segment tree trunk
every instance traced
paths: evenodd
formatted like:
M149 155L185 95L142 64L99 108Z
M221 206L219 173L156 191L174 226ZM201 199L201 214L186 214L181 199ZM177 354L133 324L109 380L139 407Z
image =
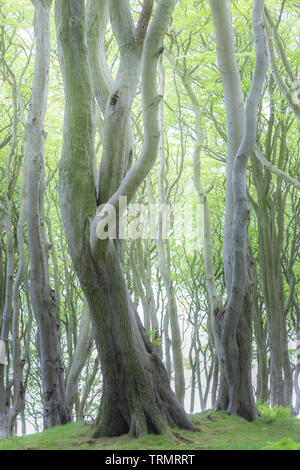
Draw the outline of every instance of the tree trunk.
M114 293L108 298L109 305L104 307L102 315L106 315L109 310L108 325L110 333L110 351L105 351L105 357L101 356L102 372L105 379L99 421L101 426L111 430L109 434L129 432L134 435L141 435L148 431L153 432L163 432L165 422L172 426L186 426L188 421L170 388L169 381L166 371L158 355L154 352L147 334L141 324L128 293L114 247L111 245L111 253L106 261L106 267L100 278L101 283L104 287L104 292ZM119 333L121 331L126 331L126 335L123 339ZM116 429L121 425L120 431Z
M283 273L281 262L284 232L283 233L285 211L281 188L282 184L282 176L277 176L276 190L273 195L271 191L272 185L272 176L270 172L263 173L261 162L253 160L253 180L256 187L258 202L252 202L257 214L259 245L259 263L261 272L269 338L270 356L270 397L271 407L276 405L287 406L292 406L292 397L293 383L291 367L288 351L288 341L285 306ZM271 115L269 119L265 150L266 161L272 161L277 143L277 133L275 129L273 140L272 136L275 118L272 100L271 104ZM284 160L284 149L285 134L283 130L281 137L279 163Z
M240 372L237 381L233 379L229 383L226 377L226 373L222 367L230 362L224 351L224 341L222 337L223 322L225 313L224 309L216 311L213 317L213 328L215 339L216 350L218 358L221 363L220 372L220 382L216 405L217 410L228 410L230 413L239 415L250 421L254 420L258 415L257 408L254 399L251 374L252 356L252 307L253 303L252 296L252 288L250 278L250 273L247 274L247 284L242 311L236 332L236 355L238 359L238 367ZM234 411L230 407L230 394L235 386L237 390L236 407ZM249 271L250 262L248 268Z
M234 44L230 19L228 2L218 2L211 0L211 4L216 34L218 58L226 103L228 138L227 184L232 185L231 192L228 187L226 198L226 219L231 228L231 234L226 228L224 236L224 264L227 293L227 303L225 309L217 311L213 319L214 325L215 343L222 376L222 397L226 405L227 400L223 393L226 389L228 394L228 404L227 411L232 414L237 414L249 420L255 419L258 415L254 400L251 379L251 313L252 308L251 277L250 267L247 261L247 229L250 213L247 200L246 183L246 175L247 163L255 142L256 132L257 108L266 71L266 48L262 17L263 13L264 1L254 0L253 13L253 26L256 44L256 58L254 74L244 116L240 111L242 106L240 80L233 48ZM240 138L240 125L237 121L238 115L245 122L242 140L235 156L231 152ZM229 100L230 96L237 100L238 106L234 108ZM228 76L228 65L225 59L229 59L232 67ZM236 85L236 89L231 85L234 78Z
M69 422L69 411L66 402L60 340L59 308L55 293L50 284L48 264L49 245L46 238L44 215L44 195L45 187L44 164L44 142L46 135L43 129L44 117L46 112L50 55L50 9L52 0L37 1L33 1L35 8L34 26L36 41L36 56L31 101L27 124L27 148L26 152L27 174L27 199L26 204L29 252L30 258L30 290L32 305L38 327L39 345L39 354L41 363L43 400L43 419L44 429Z
M165 431L168 424L191 428L191 422L177 401L171 389L166 371L158 355L153 352L151 344L135 310L124 279L115 240L98 240L94 231L101 214L94 218L98 206L93 176L92 101L93 97L85 43L84 18L84 0L56 0L56 22L60 53L60 61L64 79L65 93L65 117L63 151L60 170L60 196L64 227L71 257L90 309L96 344L100 358L103 378L103 390L100 409L95 432L96 436L104 435L111 436L129 432L133 435L142 435L149 431L161 433ZM146 36L143 55L142 93L146 136L144 148L140 157L128 173L114 195L109 194L115 190L120 173L120 166L114 174L114 167L110 168L113 178L100 188L101 202L108 197L119 213L119 195L126 195L130 200L154 163L157 152L158 141L157 108L159 100L156 96L156 67L162 39L175 4L174 0L160 0ZM118 4L122 11L114 10L123 27L116 32L122 34L118 38L124 52L142 41L130 18L129 4L125 1ZM110 110L106 118L116 120L124 102L129 103L124 91L121 87L118 94L115 90L109 101ZM117 129L109 121L106 125L105 145L125 138L127 125ZM99 184L109 168L108 150L103 153ZM141 23L149 21L143 7ZM114 0L110 7L117 7ZM109 128L114 134L109 136Z
M294 387L296 398L295 407L294 405L293 411L294 415L298 416L300 412L300 388L299 384L300 370L300 342L299 321L299 317L298 315L297 321L296 342L296 365L293 378ZM299 316L299 312L298 310L298 314Z

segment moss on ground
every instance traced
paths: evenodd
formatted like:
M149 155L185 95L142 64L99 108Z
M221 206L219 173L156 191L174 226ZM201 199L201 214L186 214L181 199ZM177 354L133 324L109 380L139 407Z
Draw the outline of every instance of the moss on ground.
M253 422L248 422L242 418L234 416L230 416L223 412L206 412L192 416L199 431L194 432L174 429L171 435L150 435L137 439L130 438L126 435L120 437L95 439L92 438L92 427L82 422L55 427L44 432L0 441L0 450L103 450L107 449L118 450L220 450L224 449L241 450L252 450L270 448L284 438L300 445L300 420L292 417L279 417L273 418L263 417Z

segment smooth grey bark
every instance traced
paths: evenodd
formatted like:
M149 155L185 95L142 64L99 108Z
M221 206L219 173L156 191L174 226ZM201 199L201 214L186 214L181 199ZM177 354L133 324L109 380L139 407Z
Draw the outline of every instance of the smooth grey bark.
M27 183L26 212L28 235L28 242L30 261L30 292L33 310L38 325L39 347L42 374L43 406L43 421L44 429L69 422L70 418L66 399L60 340L59 307L55 293L50 284L48 263L49 247L45 231L44 208L45 177L44 172L44 143L46 136L43 127L47 104L48 81L50 58L50 9L52 0L33 1L35 9L34 26L36 42L36 56L31 99L26 129L27 135L26 161L27 169Z
M225 211L223 254L224 261L225 283L228 290L230 289L232 280L232 261L233 243L232 236L233 214L233 195L232 178L233 166L235 158L243 136L245 115L244 117L244 104L241 80L235 55L233 31L231 21L230 9L228 0L223 1L217 0L210 0L211 9L216 39L217 57L218 67L220 72L223 88L226 114L227 136L226 177L226 188Z
M86 28L88 59L91 72L92 85L95 98L104 119L101 166L99 170L97 188L99 205L102 201L100 191L107 187L106 191L111 195L120 182L131 165L134 151L134 142L130 120L130 111L133 98L135 94L140 71L141 55L142 50L139 44L132 42L132 22L128 17L125 4L114 2L109 3L105 0L88 0L86 10ZM105 41L105 30L109 16L120 48L120 63L116 80L114 80L106 60ZM124 94L118 114L112 112L116 104L110 105L119 99L119 95L123 96L123 90ZM122 129L122 138L118 139L111 138L116 129ZM131 47L123 49L122 41L131 43ZM114 172L109 170L114 166ZM102 197L105 202L106 194ZM150 0L145 4L151 4Z
M216 39L217 57L218 66L223 87L226 114L227 140L226 167L226 187L225 210L223 253L224 275L225 283L228 293L232 282L232 259L233 249L232 230L234 209L233 200L232 178L233 166L235 157L242 139L245 119L242 84L234 49L234 42L229 3L228 1L210 0L210 6L213 20ZM217 409L227 409L228 405L228 392L225 379L222 375L222 369L220 366L220 382L218 392L216 405ZM215 340L215 346L218 342L218 338L216 337L218 318L222 321L222 309L219 308L214 314L211 319ZM250 367L249 360L248 367Z
M140 321L128 292L117 249L113 240L99 240L95 231L102 216L101 212L96 217L97 201L92 165L93 159L93 129L92 108L93 92L87 58L85 34L84 0L56 0L56 23L61 69L63 74L65 91L65 116L63 149L60 170L60 196L64 227L70 254L84 293L89 305L97 349L100 357L103 379L103 387L100 410L95 431L95 436L106 435L111 436L129 432L133 435L142 435L148 431L163 433L169 424L191 428L191 422L177 401L170 387L168 376L160 359L154 352L148 337ZM120 70L116 82L118 86L108 101L104 128L104 147L100 175L100 202L109 202L115 206L120 218L119 196L124 195L130 201L156 160L159 135L157 120L158 99L156 89L156 72L157 60L161 52L161 43L176 1L172 0L159 1L148 29L150 15L146 16L144 8L136 30L132 21L128 1L110 1L110 14L113 27L122 53ZM126 134L130 108L139 77L134 65L140 52L136 47L142 48L142 92L145 139L141 155L123 179L126 156L118 146ZM127 77L126 71L128 59L133 68ZM145 25L146 36L140 33L141 25ZM115 128L115 122L122 123L121 127ZM109 153L114 147L116 154ZM145 1L144 6L153 3ZM124 73L124 81L120 79Z
M254 73L250 91L246 102L243 136L234 158L232 170L227 176L231 176L232 193L233 201L229 203L229 208L232 212L232 224L231 243L232 251L230 276L225 275L228 300L225 309L216 314L213 319L214 323L215 343L223 379L223 389L226 385L228 400L224 397L220 406L226 406L228 413L241 415L250 420L255 419L258 415L253 396L251 380L251 313L252 308L251 293L251 266L247 260L247 229L250 213L247 200L246 183L246 173L248 160L255 143L256 133L257 111L263 84L265 78L267 63L266 47L263 23L263 14L264 2L260 0L254 0L252 21L255 39L256 51L256 59ZM224 90L224 96L231 96L233 92L238 92L240 82L233 50L233 40L227 2L216 2L211 0L211 4L217 41L218 59ZM231 57L233 69L236 73L237 89L227 82L228 76L222 69L227 58ZM238 107L234 108L225 98L226 109L230 110L227 116L235 119L239 118ZM231 121L231 130L234 134L233 140L237 144L239 124L233 126ZM225 9L223 19L220 14L221 3ZM222 45L221 40L225 41L228 46L228 50ZM224 268L228 262L224 256ZM225 52L221 57L220 52ZM232 137L229 133L228 140Z
M107 201L115 192L118 189L126 171L133 157L133 138L131 134L130 121L130 113L133 100L135 96L140 76L143 39L135 34L135 29L131 15L128 9L127 2L111 0L108 4L108 8L112 27L119 46L120 54L120 63L115 81L110 91L110 99L106 105L104 116L103 150L100 167L98 194L98 200L99 204ZM116 133L121 130L122 137L118 139L115 138ZM147 24L150 18L148 14L144 19ZM147 1L145 4L152 3ZM152 6L149 13L151 14Z
M233 267L232 262L233 248L232 231L234 210L232 180L233 165L235 157L242 139L245 120L242 85L234 49L234 42L229 3L229 1L211 0L210 3L216 39L217 61L223 87L226 114L227 138L226 171L226 186L223 257L225 285L228 293L231 288ZM225 379L222 375L222 367L220 367L220 382L218 392L216 405L217 409L227 409L228 405L228 392ZM217 334L218 324L218 317L222 322L222 309L219 307L211 318L216 347L218 342ZM245 313L249 310L245 304ZM249 358L247 362L249 368L250 367Z
M247 279L247 229L250 211L247 200L246 177L247 163L255 143L258 105L267 68L265 36L263 22L264 1L254 0L252 21L255 39L256 53L255 67L249 95L246 102L244 136L235 158L232 175L232 182L234 202L234 213L232 230L233 248L233 264L231 288L228 293L228 302L224 314L221 351L218 351L220 362L224 372L228 388L229 400L228 411L233 414L249 413L248 419L253 419L256 414L254 403L251 410L244 409L242 390L241 372L239 361L239 351L243 346L238 335L244 332L241 328L238 332L238 321L243 321L242 312Z

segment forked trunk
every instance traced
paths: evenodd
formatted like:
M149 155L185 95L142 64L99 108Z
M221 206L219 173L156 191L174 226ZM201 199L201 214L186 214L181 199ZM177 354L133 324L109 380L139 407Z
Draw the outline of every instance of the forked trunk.
M136 436L151 432L163 433L170 425L192 429L191 420L177 401L171 389L167 373L161 360L153 350L148 336L141 324L129 295L114 240L100 240L96 237L97 215L97 200L93 171L93 140L92 103L93 97L85 43L84 18L84 0L56 0L56 22L60 51L60 61L64 79L66 101L63 150L60 171L60 197L63 222L70 254L82 288L89 306L95 341L101 363L104 384L100 409L95 431L95 435L115 436L128 432ZM157 121L157 109L160 98L156 95L156 70L157 60L161 52L161 42L175 4L175 0L159 0L150 28L149 38L146 34L143 56L143 70L142 89L145 130L147 137L140 157L126 175L118 191L108 200L117 206L118 195L127 196L130 201L155 162L159 136ZM127 20L130 13L127 2L120 2L119 7L125 9L128 16L121 15L115 0L110 4L121 23L125 21L118 37L124 47L133 47L133 44L123 43L123 35L139 39L138 31L134 30L133 22ZM122 112L122 92L114 93L109 102L113 120ZM124 141L124 128L118 128L110 139ZM118 153L105 166L115 176L113 163ZM150 17L145 12L140 23L146 24ZM110 186L107 193L100 191L101 197L110 197ZM100 186L104 175L100 173ZM102 190L109 184L104 181ZM114 190L116 181L112 181ZM144 5L152 4L151 0ZM108 158L105 152L103 158Z

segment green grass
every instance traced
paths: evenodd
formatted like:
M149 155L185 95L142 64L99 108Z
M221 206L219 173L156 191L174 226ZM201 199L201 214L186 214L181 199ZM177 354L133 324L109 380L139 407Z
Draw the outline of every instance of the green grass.
M61 426L36 434L4 440L0 440L0 450L99 450L103 449L124 450L138 450L142 449L149 450L202 450L206 449L215 450L227 449L242 450L251 450L267 448L294 448L290 445L278 445L278 441L300 444L300 420L292 417L271 417L265 416L251 423L239 417L230 416L223 412L206 412L192 416L200 431L193 432L174 429L171 435L151 435L138 439L129 439L126 435L114 438L93 439L91 426L83 423L78 423Z

